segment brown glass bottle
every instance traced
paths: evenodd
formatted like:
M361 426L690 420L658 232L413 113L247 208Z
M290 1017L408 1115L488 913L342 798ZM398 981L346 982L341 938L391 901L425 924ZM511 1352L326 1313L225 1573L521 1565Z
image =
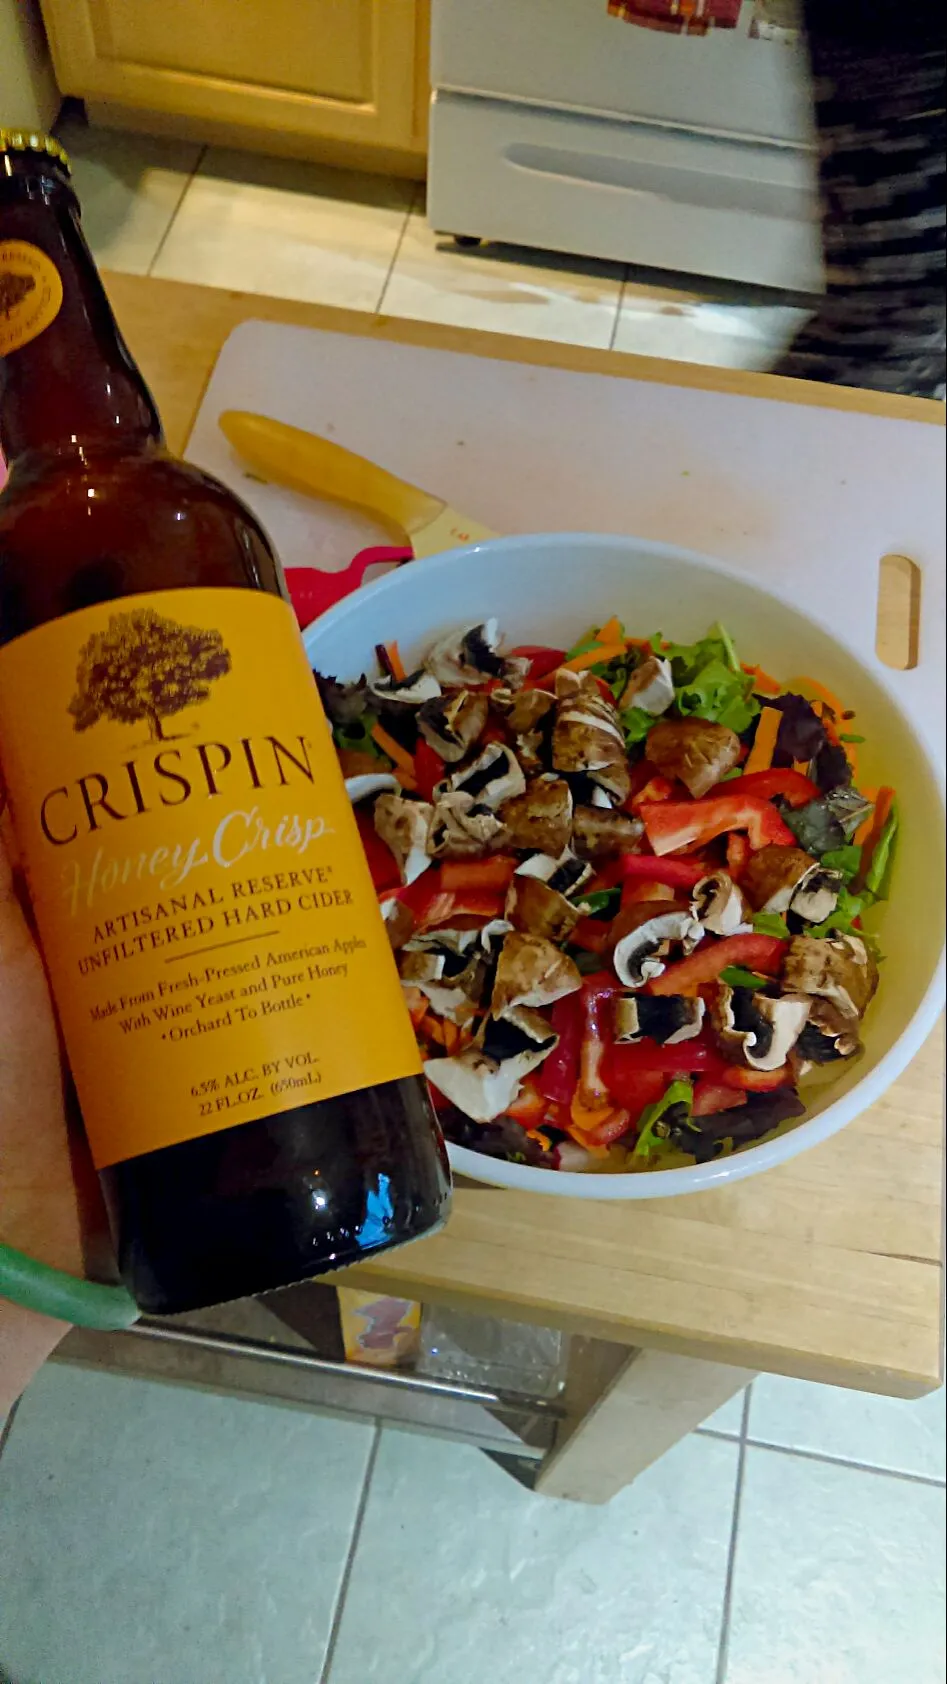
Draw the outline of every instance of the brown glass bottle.
M153 400L117 329L82 231L66 163L36 137L0 136L0 353L0 444L10 472L0 499L0 663L20 639L84 611L173 591L285 593L278 561L255 516L220 482L167 454ZM351 1090L223 1127L217 1114L210 1133L191 1125L189 1138L110 1162L100 1171L122 1276L145 1311L172 1313L277 1287L359 1259L430 1232L446 1218L450 1175L423 1078L415 1074L360 1087L356 1056ZM31 276L4 286L3 254L30 248L40 277L58 275L63 290L17 339L18 298ZM237 934L232 954L264 953L265 943ZM135 1109L135 1092L115 1092L116 1112ZM164 800L173 776L165 749ZM67 1050L74 1067L77 1053L67 1027ZM112 941L119 976L123 944ZM256 782L256 766L247 747L244 757ZM12 745L0 740L5 770ZM214 744L218 765L230 750ZM92 820L111 811L103 799ZM20 840L20 816L14 799L14 823ZM137 818L127 802L122 820ZM365 1022L366 1045L375 1030Z

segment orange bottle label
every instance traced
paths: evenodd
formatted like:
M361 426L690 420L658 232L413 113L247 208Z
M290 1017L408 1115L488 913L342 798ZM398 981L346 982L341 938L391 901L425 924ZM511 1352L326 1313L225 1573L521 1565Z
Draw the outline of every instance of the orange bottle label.
M0 241L0 357L18 349L39 335L58 315L63 300L63 289L59 271L42 250L30 243L18 240Z
M420 1058L329 730L291 609L280 598L249 590L196 588L130 597L72 613L0 648L0 754L16 832L93 1156L98 1167L306 1104L419 1073Z

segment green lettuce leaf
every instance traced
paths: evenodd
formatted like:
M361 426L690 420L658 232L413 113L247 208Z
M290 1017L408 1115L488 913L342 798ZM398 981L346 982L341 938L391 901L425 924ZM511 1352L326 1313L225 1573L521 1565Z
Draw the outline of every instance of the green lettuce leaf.
M754 933L774 937L784 940L790 939L791 933L785 920L780 914L760 912L755 914L752 920Z
M631 1160L643 1164L655 1158L677 1152L680 1148L672 1144L665 1135L655 1132L655 1126L673 1107L684 1106L688 1121L691 1113L693 1090L691 1083L685 1079L676 1079L668 1085L661 1099L644 1109L639 1120L637 1141L631 1155Z
M888 894L893 856L893 849L899 827L899 816L897 808L894 804L873 851L864 880L864 888L876 899L886 899Z
M759 974L753 972L742 966L735 965L724 968L720 976L720 980L723 984L732 988L742 987L757 990L765 989L770 980Z
M849 884L858 873L861 861L861 849L853 844L848 844L821 854L821 864L826 868L839 872L845 885Z
M378 721L375 713L367 711L350 724L333 726L333 738L337 748L357 752L370 754L380 759L386 759L371 734Z
M824 937L836 933L844 934L855 933L863 937L865 932L853 930L855 921L867 907L873 903L874 896L870 894L854 895L844 886L840 891L838 902L834 911L820 924L810 926L805 933L815 937Z
M621 895L621 889L617 887L611 889L596 891L582 897L582 905L588 915L595 915L603 911L617 911L620 903Z
M627 709L619 715L621 725L625 734L626 745L629 749L644 741L653 725L657 723L656 719L644 710L633 706Z
M671 663L678 711L684 717L695 716L727 725L740 735L760 712L761 703L753 695L754 677L743 672L732 641L725 629L717 624L706 637L690 645L670 644L662 652Z

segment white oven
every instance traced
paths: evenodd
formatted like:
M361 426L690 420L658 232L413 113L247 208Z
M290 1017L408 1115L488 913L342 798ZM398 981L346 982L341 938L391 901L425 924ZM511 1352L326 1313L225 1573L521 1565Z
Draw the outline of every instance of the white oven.
M440 233L502 240L585 255L813 292L821 287L812 111L802 47L748 36L748 5L737 29L692 38L644 29L608 16L604 0L434 0L432 38L433 101L429 166L428 219Z

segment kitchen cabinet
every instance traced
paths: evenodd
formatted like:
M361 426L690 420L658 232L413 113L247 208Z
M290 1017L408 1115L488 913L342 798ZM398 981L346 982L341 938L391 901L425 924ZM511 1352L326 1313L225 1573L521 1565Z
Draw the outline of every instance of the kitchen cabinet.
M91 120L221 143L419 175L423 173L428 97L428 0L272 0L85 0L43 0L43 13L62 91L86 100Z

